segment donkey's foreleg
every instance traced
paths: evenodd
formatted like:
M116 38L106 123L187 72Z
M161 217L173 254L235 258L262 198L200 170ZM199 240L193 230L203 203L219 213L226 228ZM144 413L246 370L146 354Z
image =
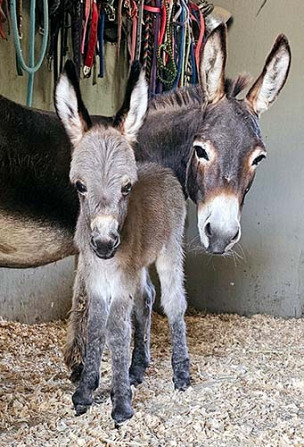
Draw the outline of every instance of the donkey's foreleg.
M104 298L96 294L92 294L89 298L89 310L87 336L87 341L84 365L78 386L72 398L76 413L78 415L85 413L93 401L93 393L99 384L101 358L105 343L106 328L106 324L108 313L108 304Z
M141 282L135 295L134 304L134 346L131 365L129 372L130 384L135 386L142 383L145 371L150 362L150 341L151 319L152 309L155 298L155 289L149 275L148 270L144 269L142 272Z
M172 342L172 356L173 378L175 389L184 390L190 385L189 358L186 339L186 329L184 319L184 314L187 306L183 282L183 276L182 255L180 247L174 253L171 246L169 252L166 250L159 256L156 262L157 271L159 275L161 286L161 303L165 313L168 318L171 332Z
M79 271L77 271L74 288L72 309L70 313L67 332L67 339L64 351L64 360L66 364L71 370L70 380L74 383L79 381L83 367L85 352L86 339L87 335L88 315L89 302L85 287L85 284Z
M131 332L131 314L133 303L133 298L130 294L113 297L112 300L107 325L107 340L112 356L112 382L111 397L113 406L111 416L118 424L134 416L131 402L132 396L129 378L129 367Z

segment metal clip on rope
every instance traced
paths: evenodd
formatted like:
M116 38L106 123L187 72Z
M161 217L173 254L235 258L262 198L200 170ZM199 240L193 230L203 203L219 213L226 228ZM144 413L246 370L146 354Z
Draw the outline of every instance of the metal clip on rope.
M49 18L48 13L48 0L43 0L44 26L44 31L40 56L36 66L35 63L35 15L36 0L31 0L30 9L30 39L29 62L29 67L25 62L22 53L19 36L16 8L16 0L10 0L10 4L12 28L18 63L20 64L21 68L29 74L26 105L31 107L32 103L34 79L34 75L38 70L40 68L45 56L47 46Z
M115 21L116 17L116 13L114 5L114 0L108 0L107 3L104 4L104 9L106 13L108 21Z

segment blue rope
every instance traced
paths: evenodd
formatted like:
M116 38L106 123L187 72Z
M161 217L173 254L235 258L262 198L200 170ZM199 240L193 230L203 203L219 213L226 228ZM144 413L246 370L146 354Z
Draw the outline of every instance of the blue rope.
M192 40L190 47L190 55L192 71L191 82L191 84L196 84L197 82L197 74L196 63L194 51L194 45Z
M104 38L105 18L106 15L104 9L102 8L99 20L99 31L98 35L99 45L99 72L98 77L103 78L104 76Z
M34 74L38 71L44 59L47 47L49 18L48 13L48 0L43 0L44 22L44 32L40 57L36 65L34 60L35 40L35 16L36 0L31 0L30 9L30 39L29 62L29 67L25 62L22 53L18 31L16 7L16 0L10 0L10 4L12 28L17 58L20 67L29 74L27 93L27 99L26 103L28 107L32 105L34 78Z

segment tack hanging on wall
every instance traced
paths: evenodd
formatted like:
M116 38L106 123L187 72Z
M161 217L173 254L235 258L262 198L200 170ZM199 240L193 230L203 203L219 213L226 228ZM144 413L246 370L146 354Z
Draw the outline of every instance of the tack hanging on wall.
M23 60L20 42L22 9L20 12L21 0L10 0L13 33L17 54L19 73L21 68L29 73L27 105L31 105L32 99L34 72L40 67L44 57L49 34L49 43L47 56L49 69L53 71L54 84L56 83L66 58L72 56L79 76L93 79L93 84L97 82L97 75L100 79L108 74L105 59L105 43L116 44L118 60L122 41L127 45L129 63L138 58L146 70L150 95L154 95L174 88L197 83L201 52L205 37L214 27L230 18L230 13L206 0L37 0L31 0L30 13L31 17L30 38L31 44L29 66ZM43 34L42 51L38 63L34 65L35 14L40 22L40 30Z
M56 81L67 53L66 45L60 45L60 55L58 49L59 34L66 41L65 34L70 30L73 49L73 57L78 73L85 77L90 77L93 70L98 70L98 76L103 77L106 72L104 56L104 45L106 41L117 45L117 58L119 58L121 42L126 40L128 49L130 63L135 59L139 59L145 68L150 86L150 93L157 93L190 83L196 83L197 79L196 75L199 58L196 57L202 47L205 29L204 16L210 14L214 6L204 0L199 5L191 1L181 0L82 0L77 0L73 2L65 0L55 0L50 6L50 46L48 55L54 74L54 81ZM80 42L80 46L75 46L75 42ZM79 62L82 58L82 68Z

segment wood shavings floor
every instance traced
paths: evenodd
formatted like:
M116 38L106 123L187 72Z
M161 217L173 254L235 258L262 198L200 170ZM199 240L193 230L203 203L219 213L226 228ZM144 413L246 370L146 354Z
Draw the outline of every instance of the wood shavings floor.
M65 323L59 322L29 326L5 321L0 322L1 381L0 388L0 446L44 446L87 446L153 446L176 447L206 446L210 447L283 446L304 446L304 320L285 320L262 316L256 316L250 319L233 315L193 315L187 317L188 341L191 358L192 387L184 393L174 392L171 380L170 345L166 319L154 313L153 318L152 351L153 359L144 383L134 391L133 400L135 416L117 431L110 417L111 406L109 397L110 375L109 353L105 354L102 371L101 387L96 396L96 401L89 414L75 418L71 403L73 387L69 381L67 371L63 363L62 352L66 328Z

